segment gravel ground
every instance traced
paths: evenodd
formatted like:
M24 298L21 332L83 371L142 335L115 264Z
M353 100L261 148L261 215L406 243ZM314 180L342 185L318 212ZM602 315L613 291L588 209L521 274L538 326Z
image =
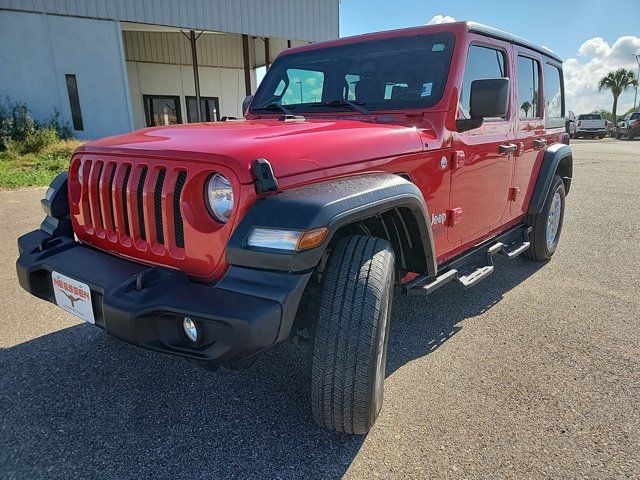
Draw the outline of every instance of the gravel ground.
M341 478L640 478L640 276L639 272L640 142L576 140L574 176L561 243L552 262L541 265L520 260L499 262L494 275L469 291L449 285L430 298L395 298L384 406L374 429L365 437L350 437L324 431L313 424L307 405L306 347L285 344L273 350L248 371L210 373L177 358L145 351L122 343L19 290L13 269L16 237L37 226L42 216L37 202L44 190L0 192L0 247L4 253L0 259L0 411L0 478Z

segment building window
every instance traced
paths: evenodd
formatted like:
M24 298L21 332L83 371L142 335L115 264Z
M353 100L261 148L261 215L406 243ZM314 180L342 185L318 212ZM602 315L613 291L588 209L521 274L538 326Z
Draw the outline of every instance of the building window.
M203 122L212 122L220 120L219 99L216 97L205 97L201 96L200 99L202 119ZM199 121L197 117L196 98L195 96L186 96L187 117L188 123L194 123Z
M180 98L176 96L150 95L143 95L146 126L157 126L172 125L182 123L180 102Z
M479 79L500 78L508 77L506 65L506 57L504 51L487 47L475 45L471 45L469 49L466 67L463 79L459 105L461 112L462 118L470 118L470 93L471 83L475 80Z
M517 60L518 98L519 116L521 119L540 118L540 103L539 80L539 62L533 59L519 55Z
M75 74L65 74L66 80L72 118L73 126L74 130L79 131L83 131L83 123L81 110L80 106L78 90L76 78Z

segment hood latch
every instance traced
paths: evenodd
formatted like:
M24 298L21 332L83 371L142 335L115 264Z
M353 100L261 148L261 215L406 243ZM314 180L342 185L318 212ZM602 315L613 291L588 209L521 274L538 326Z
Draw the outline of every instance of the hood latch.
M262 194L271 191L277 190L278 186L277 180L275 177L271 166L267 159L263 158L258 158L252 164L252 170L255 177L255 186L257 194Z

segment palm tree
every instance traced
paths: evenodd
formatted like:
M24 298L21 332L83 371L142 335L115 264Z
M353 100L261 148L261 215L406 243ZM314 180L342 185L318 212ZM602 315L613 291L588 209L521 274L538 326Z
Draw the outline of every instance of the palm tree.
M633 71L621 68L614 71L610 72L600 80L598 87L600 91L607 89L611 90L614 98L613 102L612 113L614 125L617 125L617 120L616 113L618 97L629 87L638 85L638 82Z
M521 110L524 110L525 114L525 118L526 117L528 116L528 112L531 108L532 106L530 102L526 101L520 106Z

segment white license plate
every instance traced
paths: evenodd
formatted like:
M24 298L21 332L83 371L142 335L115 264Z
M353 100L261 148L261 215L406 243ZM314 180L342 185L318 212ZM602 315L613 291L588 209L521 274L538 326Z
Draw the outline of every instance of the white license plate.
M53 288L57 305L68 312L91 324L95 324L95 320L92 307L91 296L91 292L88 285L56 272L52 272L52 280Z

